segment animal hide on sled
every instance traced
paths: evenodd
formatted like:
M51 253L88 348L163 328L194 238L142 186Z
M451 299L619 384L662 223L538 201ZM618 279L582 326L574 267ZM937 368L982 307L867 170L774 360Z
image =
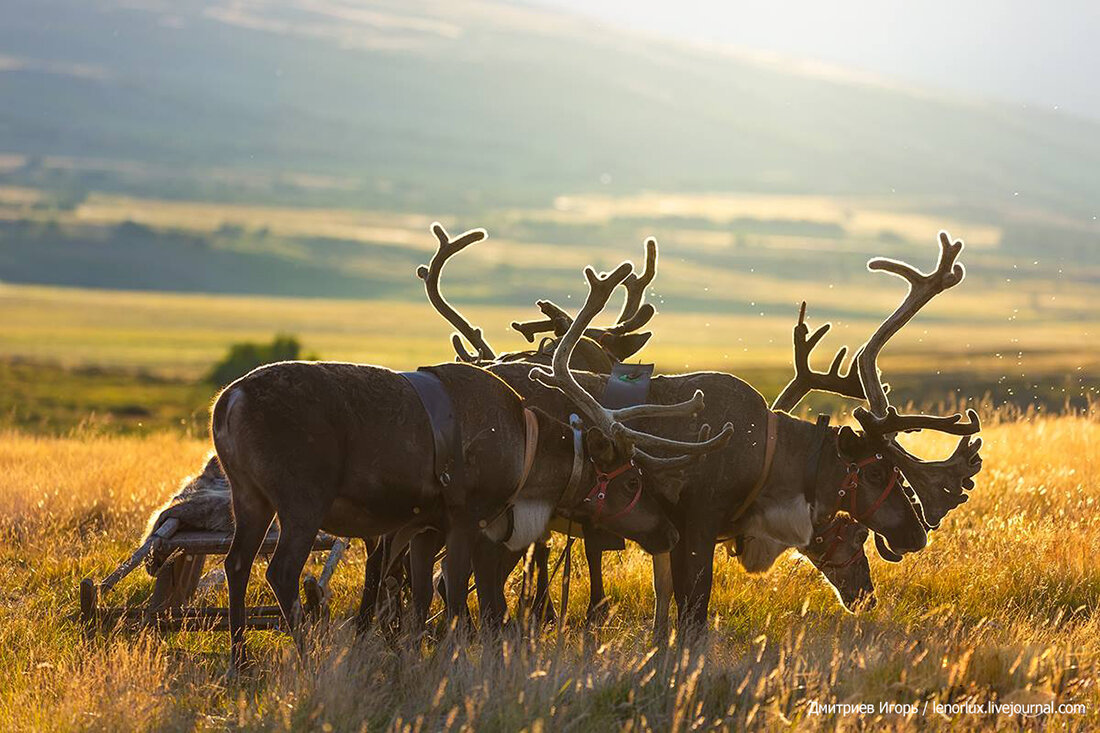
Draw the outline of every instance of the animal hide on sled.
M210 453L200 474L184 478L176 494L151 516L146 533L147 538L169 518L179 519L180 530L230 532L234 530L229 483L214 453ZM181 607L192 597L200 582L206 555L186 554L173 559L165 568L166 557L151 555L146 559L146 571L157 578L150 603L149 610L155 611Z

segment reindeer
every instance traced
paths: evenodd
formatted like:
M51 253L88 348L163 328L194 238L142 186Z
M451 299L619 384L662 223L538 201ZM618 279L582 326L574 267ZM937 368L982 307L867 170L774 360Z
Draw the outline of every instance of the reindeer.
M713 570L713 548L719 540L744 536L770 539L750 548L742 560L748 569L765 568L774 560L776 547L806 547L815 536L815 528L825 528L843 511L875 533L879 552L892 561L924 547L929 529L937 528L947 512L964 501L981 466L980 443L969 438L980 430L977 414L971 410L965 423L960 417L901 416L889 407L874 363L881 346L932 297L960 281L964 270L954 262L963 245L942 234L941 260L935 272L927 276L893 260L874 259L868 267L904 276L912 285L910 296L863 347L846 375L839 374L843 354L834 362L833 379L853 397L857 380L863 395L871 395L871 409L855 411L862 431L817 425L768 408L756 390L730 374L704 373L654 378L650 395L656 402L675 402L686 390L705 389L709 404L695 419L714 425L730 420L738 430L739 438L695 464L684 467L684 487L671 513L682 538L671 554L671 576L682 628L704 628ZM962 436L958 449L946 461L924 462L904 451L893 438L898 431L934 429ZM489 368L514 386L521 384L522 369L500 364ZM777 408L808 386L804 377L782 395ZM601 387L601 378L581 374L577 380L592 393ZM542 403L535 395L528 398L554 414L565 406ZM768 442L773 443L774 460L769 471L764 471ZM774 437L769 438L768 423L774 423Z
M432 526L444 531L448 555L448 605L455 618L463 607L477 530L498 527L508 506L527 507L548 518L555 510L600 523L657 553L674 545L678 536L653 494L668 491L659 475L640 468L650 448L673 451L684 462L727 444L733 427L704 443L674 441L628 427L623 422L637 418L675 421L705 408L702 392L675 404L643 405L623 411L606 411L573 380L568 363L583 329L632 270L627 262L602 278L588 267L589 299L556 350L551 369L531 372L530 378L552 387L592 424L585 430L558 420L538 408L526 412L523 399L500 379L485 370L464 363L431 368L451 396L463 441L454 474L460 500L446 490L427 457L433 455L433 432L416 393L401 375L383 367L331 362L286 362L260 367L227 387L216 399L211 429L219 460L231 484L235 533L225 564L230 600L231 649L234 670L245 664L243 615L245 592L253 559L273 517L279 518L280 539L266 573L288 627L298 633L302 616L298 587L299 577L318 529L342 536L372 537L415 526ZM581 502L564 506L574 498L561 492L571 479L595 487ZM529 521L524 528L527 545L545 530ZM537 439L529 439L531 422L537 426Z
M828 542L829 552L817 557L810 548L805 548L808 555L815 557L820 568L836 585L838 593L847 608L872 597L873 588L866 559L860 547L853 546L857 538L867 537L845 520L828 518L815 528L815 537ZM444 247L445 237L440 237L440 247L429 268L421 268L418 273L425 283L429 299L436 308L459 332L451 337L459 360L482 358L478 363L491 364L495 354L485 341L479 329L474 327L449 304L439 291L439 277L444 263L460 249ZM603 334L625 328L637 328L649 321L655 311L650 304L642 304L645 289L655 276L657 251L655 239L646 241L646 267L641 277L631 275L625 282L627 297L615 326L610 329L587 328L585 334L602 343L606 338ZM559 336L573 321L566 312L549 301L538 301L538 307L548 316L547 320L512 324L530 341L539 333L550 330ZM605 608L601 564L601 548L585 540L585 550L590 576L589 620L594 619L597 610ZM535 605L546 601L547 549L542 542L536 544L534 560L538 567L538 588ZM548 355L545 345L537 352L520 352L502 357L505 361L525 358L544 363ZM762 538L742 537L742 543L754 547L774 547ZM513 553L511 559L503 561L504 575L519 561L520 553ZM465 336L476 349L476 355L469 354L462 345L459 334ZM660 608L664 600L658 589L658 611L655 615L659 637L662 615ZM833 563L833 553L843 554L845 546L848 550L844 564ZM483 230L475 230L477 239L462 238L468 245L485 237ZM430 549L419 554L423 558L434 557L434 552ZM431 547L438 548L442 542L436 537ZM789 545L773 551L773 559ZM585 527L586 539L593 528ZM430 544L434 539L425 536L424 541ZM437 236L443 230L435 224ZM654 578L666 577L658 572ZM789 388L787 398L794 394Z
M573 322L573 317L550 300L539 300L536 304L546 318L510 324L531 344L540 333L553 334L542 339L536 349L497 354L481 331L456 311L441 292L440 283L443 267L455 254L489 236L484 229L472 229L452 239L440 223L434 222L431 229L438 241L438 247L429 264L418 268L416 274L423 281L429 302L456 331L451 338L457 361L484 366L500 363L521 362L549 365L555 349ZM587 327L576 344L569 367L609 375L613 366L638 352L652 336L651 332L636 332L651 320L656 311L652 305L644 303L645 291L655 277L658 251L656 239L650 237L645 240L645 262L642 274L632 272L620 283L627 293L619 316L611 327ZM588 564L593 577L590 587L602 590L600 552L619 541L594 527L576 523L585 532L585 556L596 559ZM542 541L536 543L534 556L538 588L534 598L540 614L549 620L554 615L547 591L549 547ZM359 628L365 628L371 623L383 560L380 556L368 564L359 615ZM409 549L416 557L414 564L422 566L436 556L443 545L443 536L428 528L410 541ZM413 580L413 597L418 617L425 617L432 592L422 574L419 581ZM602 597L592 596L589 612L603 607ZM462 339L468 342L473 351L468 350Z

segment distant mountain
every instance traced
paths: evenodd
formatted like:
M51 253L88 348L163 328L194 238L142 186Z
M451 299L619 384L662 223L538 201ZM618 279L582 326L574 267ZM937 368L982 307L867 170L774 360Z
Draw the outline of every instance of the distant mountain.
M545 203L559 193L712 190L933 197L978 208L1016 201L1075 219L1096 216L1100 185L1100 124L1056 114L1016 109L747 60L716 48L694 47L606 30L583 20L513 3L430 0L0 0L0 153L13 155L0 181L63 190L116 190L163 196L438 210Z

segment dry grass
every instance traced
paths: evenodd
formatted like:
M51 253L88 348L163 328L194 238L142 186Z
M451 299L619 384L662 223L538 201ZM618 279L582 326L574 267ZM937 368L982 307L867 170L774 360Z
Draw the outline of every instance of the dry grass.
M4 587L0 613L0 719L11 729L411 729L560 730L735 728L825 728L857 724L897 728L1016 728L1015 717L892 715L817 717L809 714L808 701L871 702L988 701L1082 702L1087 713L1046 718L1046 724L1083 730L1100 726L1100 630L1095 616L1100 604L1100 487L1100 422L1093 416L1033 418L988 426L985 469L973 499L953 515L926 551L895 566L873 560L880 604L859 618L845 614L808 565L790 556L764 577L750 577L719 556L710 646L699 654L655 653L648 641L651 595L645 556L633 551L609 561L610 593L617 603L609 623L592 636L578 632L586 593L583 573L574 578L569 633L545 632L533 646L511 638L500 654L484 652L476 642L464 653L447 644L412 649L374 636L358 640L344 624L316 635L314 653L300 666L285 638L271 632L253 632L249 641L261 664L258 678L242 684L225 684L226 635L211 632L168 636L120 633L87 640L71 620L79 577L105 574L137 540L149 512L202 457L206 444L167 434L122 438L85 433L53 438L0 433L0 560ZM358 547L335 577L335 618L351 615L364 560ZM136 599L148 590L148 579L139 570L116 591L118 597ZM918 438L921 451L947 450L946 440ZM254 592L265 592L255 572Z

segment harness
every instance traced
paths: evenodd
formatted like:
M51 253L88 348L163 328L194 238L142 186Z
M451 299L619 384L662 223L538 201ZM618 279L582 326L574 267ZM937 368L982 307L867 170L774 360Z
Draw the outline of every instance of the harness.
M857 522L849 517L835 517L826 526L814 533L809 546L801 550L802 554L811 559L818 568L842 569L850 566L866 555L862 545L848 558L843 561L837 561L833 559L833 555L840 546L850 539L850 533L856 531ZM825 544L831 537L831 541Z
M767 418L765 452L763 467L756 482L744 500L728 521L731 524L738 519L749 509L761 492L768 480L773 462L777 444L777 431L778 417L775 412L769 410Z
M594 502L593 523L598 522L603 514L607 496L607 490L612 480L634 467L632 460L606 472L596 469L596 482L582 499L577 500L578 488L583 472L585 458L584 451L582 422L578 415L572 414L570 418L570 425L574 438L574 453L572 470L569 481L558 503L573 507ZM624 508L605 518L608 521L620 517L634 509L640 499L643 485L639 482L638 487L632 499ZM575 524L572 520L566 520L569 525Z
M856 523L863 523L872 518L898 484L899 470L895 465L886 486L868 510L861 516L857 510L859 477L862 470L868 466L883 460L882 454L877 453L872 456L848 465L846 475L838 486L836 503L826 516L824 525L815 526L810 546L822 545L831 537L828 547L818 555L807 555L825 567L847 567L856 561L863 553L862 548L841 564L835 564L831 559L832 554L841 546ZM803 475L803 493L808 504L815 506L817 499L817 478L823 447L829 433L833 433L834 441L839 441L839 432L829 427L830 417L824 414L817 416L816 427L819 435L809 456ZM752 491L734 514L731 522L742 516L756 498L766 482L770 469L775 440L774 433L776 412L771 411L769 415L768 430L768 446L766 450L764 467ZM740 537L725 542L727 553L731 556L740 555ZM836 516L842 508L845 500L849 496L848 519Z
M883 455L877 453L858 462L849 464L847 474L837 490L837 502L830 515L835 515L840 509L846 496L850 494L850 507L847 512L858 522L863 522L870 519L875 514L898 483L899 469L893 465L888 482L883 491L864 515L860 516L857 512L857 491L859 483L859 476L862 469L877 462L884 460Z
M425 367L411 372L400 372L401 376L413 387L428 417L433 437L434 474L442 489L445 503L450 507L461 506L466 503L466 488L462 479L461 440L460 429L451 397L439 377Z
M466 504L466 487L463 480L462 439L459 425L451 397L442 381L428 366L412 372L400 372L401 376L411 385L419 398L429 420L433 438L433 468L436 480L441 487L445 504L450 508L460 507ZM524 459L520 478L501 511L491 517L481 519L478 523L483 529L507 512L515 498L524 487L532 469L537 449L539 430L537 417L531 409L524 407Z

